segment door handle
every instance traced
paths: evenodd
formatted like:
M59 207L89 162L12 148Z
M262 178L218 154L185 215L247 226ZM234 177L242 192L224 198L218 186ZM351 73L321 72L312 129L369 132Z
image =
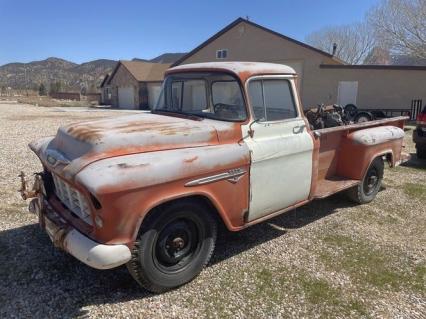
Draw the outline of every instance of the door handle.
M303 132L305 127L305 125L300 125L293 127L293 133L295 134L299 134Z

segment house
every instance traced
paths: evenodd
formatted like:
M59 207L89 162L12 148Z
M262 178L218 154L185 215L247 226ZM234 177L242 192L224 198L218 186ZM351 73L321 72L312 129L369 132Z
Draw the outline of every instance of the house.
M409 109L413 103L426 103L426 67L422 66L363 65L349 65L328 53L242 18L238 18L233 22L175 62L172 66L191 63L218 61L255 61L285 64L290 66L298 73L298 86L302 102L305 108L313 107L320 103L329 104L337 103L341 105L354 104L361 108Z
M111 74L106 76L101 84L102 98L103 104L109 104L114 107L126 109L149 109L154 105L160 92L165 70L169 69L170 64L154 63L139 61L119 61Z

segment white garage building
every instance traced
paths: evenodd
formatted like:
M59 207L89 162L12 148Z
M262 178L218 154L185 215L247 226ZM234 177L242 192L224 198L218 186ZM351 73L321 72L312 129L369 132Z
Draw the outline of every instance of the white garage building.
M103 101L103 104L110 104L114 107L126 109L150 109L155 103L160 91L165 71L169 68L169 64L143 62L139 61L119 61L111 74L107 76L101 85Z

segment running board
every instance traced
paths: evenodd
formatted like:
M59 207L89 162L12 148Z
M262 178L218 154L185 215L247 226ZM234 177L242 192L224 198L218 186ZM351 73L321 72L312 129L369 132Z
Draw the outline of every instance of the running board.
M312 198L315 199L325 198L333 194L358 185L362 181L358 180L349 179L338 177L334 177L325 179L318 182L316 186L316 190Z

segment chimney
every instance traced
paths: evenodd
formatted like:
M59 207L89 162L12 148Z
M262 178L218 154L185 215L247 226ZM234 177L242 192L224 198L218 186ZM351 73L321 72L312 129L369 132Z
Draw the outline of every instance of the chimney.
M332 53L333 57L336 53L337 49L337 43L333 43L333 48Z

